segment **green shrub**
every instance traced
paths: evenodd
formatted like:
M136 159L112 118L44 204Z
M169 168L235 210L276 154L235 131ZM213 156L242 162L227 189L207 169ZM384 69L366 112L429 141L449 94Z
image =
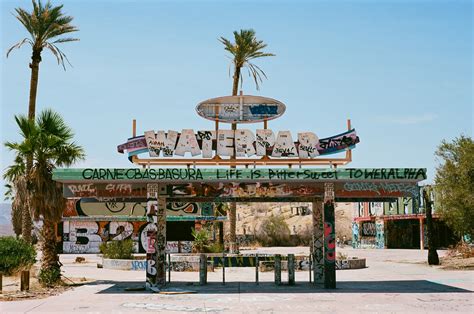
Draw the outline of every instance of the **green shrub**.
M198 231L197 231L193 227L192 231L192 235L194 238L193 247L193 251L197 253L205 253L207 252L211 237L211 233L209 229L205 227L203 227Z
M131 239L125 239L127 240L116 241L112 241L105 243L100 244L100 250L105 258L116 259L132 259L133 247L133 243Z
M292 245L290 237L290 230L287 224L282 216L274 216L272 215L264 220L261 225L256 234L256 240L264 246L290 246Z
M6 275L10 275L22 270L27 270L35 263L36 259L36 252L33 246L27 243L20 239L17 239L11 236L6 237L0 237L0 272Z
M222 253L224 250L224 248L222 244L217 243L213 243L207 246L207 253Z
M56 285L60 280L61 275L59 267L54 267L46 269L41 269L38 276L38 279L42 286L48 287L52 287Z

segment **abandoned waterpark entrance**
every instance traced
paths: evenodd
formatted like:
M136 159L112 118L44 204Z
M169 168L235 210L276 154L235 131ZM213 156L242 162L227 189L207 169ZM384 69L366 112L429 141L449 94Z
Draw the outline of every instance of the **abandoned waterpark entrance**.
M273 131L267 128L267 121L281 116L285 111L285 104L270 98L244 95L215 98L202 102L195 108L200 116L215 121L215 130L196 131L184 128L181 132L171 130L145 131L143 135L137 136L135 120L133 124L133 136L117 147L120 153L127 152L130 160L143 168L55 169L53 178L63 184L65 197L70 199L93 198L96 202L116 200L125 203L131 203L138 199L146 204L143 215L152 227L147 229L144 245L147 254L146 285L149 290L159 289L166 284L167 225L168 203L187 203L200 204L203 208L221 202L313 202L311 255L314 284L324 284L325 288L336 288L336 253L334 203L338 201L383 201L405 196L419 198L418 182L426 178L426 170L407 168L370 169L338 168L352 161L352 150L360 140L348 120L347 131L337 135L320 139L314 132L302 132L297 134L297 141L293 141L291 131L279 131L276 136ZM263 122L263 129L257 129L255 133L247 129L237 129L237 123ZM325 158L320 156L344 152L345 158ZM232 123L232 129L219 129L219 122ZM378 227L378 236L383 240L383 224ZM148 153L150 158L138 158L141 153ZM201 154L201 158L184 158L187 153L194 157ZM310 166L325 166L325 168L315 168Z

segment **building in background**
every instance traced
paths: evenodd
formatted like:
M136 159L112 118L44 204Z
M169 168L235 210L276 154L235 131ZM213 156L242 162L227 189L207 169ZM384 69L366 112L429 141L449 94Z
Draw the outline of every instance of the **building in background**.
M353 204L352 237L352 246L355 248L387 248L422 249L427 248L426 217L425 207L422 198L400 197L388 202L358 202ZM436 210L437 206L436 197L430 186L420 188L423 189L430 189L430 193L433 200L433 219L435 243L440 248L455 244L459 240L448 226L441 220Z

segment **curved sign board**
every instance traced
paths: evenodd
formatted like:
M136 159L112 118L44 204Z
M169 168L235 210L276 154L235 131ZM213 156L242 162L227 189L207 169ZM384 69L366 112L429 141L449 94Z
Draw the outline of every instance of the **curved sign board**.
M250 123L261 122L267 120L271 120L279 117L286 111L286 106L282 103L274 99L265 97L248 95L241 95L237 96L227 96L210 99L199 103L196 108L197 113L202 117L210 120L228 123Z

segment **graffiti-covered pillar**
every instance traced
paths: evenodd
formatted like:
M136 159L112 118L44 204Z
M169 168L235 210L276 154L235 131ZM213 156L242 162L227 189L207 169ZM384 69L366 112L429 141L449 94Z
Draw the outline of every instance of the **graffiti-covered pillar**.
M166 259L166 197L161 190L166 188L157 184L147 184L147 220L155 224L156 227L147 232L147 271L146 286L147 290L155 291L166 284L165 257Z
M360 248L360 237L359 226L359 222L355 221L352 221L352 246L354 249L359 248Z
M314 284L324 284L324 261L323 222L323 202L320 200L316 200L312 202L312 222L313 226L312 241L312 250L313 270Z
M376 219L375 222L376 231L376 235L375 244L377 249L381 249L385 248L385 223L383 219Z
M323 213L324 225L324 287L328 289L336 289L336 272L335 263L336 255L335 248L336 250L335 231L335 206L334 201L335 197L334 192L334 183L325 183L324 202L324 209Z

